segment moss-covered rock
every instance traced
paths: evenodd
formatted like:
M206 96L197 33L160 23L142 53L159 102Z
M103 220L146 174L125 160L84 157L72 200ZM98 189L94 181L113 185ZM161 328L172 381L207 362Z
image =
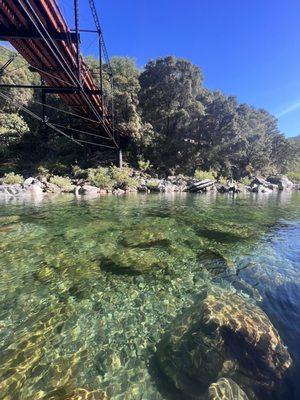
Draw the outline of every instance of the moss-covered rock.
M141 226L133 226L133 227L122 232L123 237L122 241L125 246L132 247L136 247L145 248L155 246L167 246L171 243L166 232L158 227L153 226L149 227Z
M197 399L206 392L209 386L221 377L232 378L243 388L250 398L255 398L253 393L265 394L273 391L283 378L287 369L291 366L292 360L278 333L265 313L256 305L231 291L215 287L214 289L207 291L200 302L196 304L174 323L169 332L167 332L158 347L158 359L163 370L174 383L176 387L192 398Z
M101 269L112 272L117 273L138 274L153 271L158 268L161 268L164 264L164 257L155 250L157 249L148 249L146 250L134 248L126 248L103 258L100 263Z

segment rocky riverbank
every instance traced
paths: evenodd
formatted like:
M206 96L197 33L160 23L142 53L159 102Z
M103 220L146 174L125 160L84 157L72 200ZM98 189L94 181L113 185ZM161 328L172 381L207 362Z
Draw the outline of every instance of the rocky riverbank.
M266 178L262 177L255 177L248 186L230 179L225 183L210 179L198 180L194 178L181 175L174 176L170 176L166 178L154 178L134 170L129 182L120 180L106 187L98 187L88 180L84 179L73 179L65 177L51 177L41 176L29 177L22 182L18 183L5 183L5 180L0 180L0 197L41 196L51 193L73 193L79 196L83 195L94 196L110 194L117 195L121 195L132 192L151 193L170 193L183 192L198 193L213 192L237 194L242 192L267 193L290 190L300 190L300 184L291 182L287 177L283 175L271 176Z

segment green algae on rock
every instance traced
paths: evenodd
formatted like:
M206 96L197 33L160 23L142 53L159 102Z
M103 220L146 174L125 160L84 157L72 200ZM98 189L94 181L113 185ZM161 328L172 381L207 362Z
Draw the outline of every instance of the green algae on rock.
M182 317L178 319L166 334L159 345L157 355L161 366L166 375L174 382L175 386L186 394L194 398L199 398L212 382L216 381L220 376L233 378L246 392L250 398L255 398L254 393L265 393L272 392L277 386L292 363L291 358L278 333L267 316L259 307L230 290L214 287L209 290L202 296L202 300L186 311Z

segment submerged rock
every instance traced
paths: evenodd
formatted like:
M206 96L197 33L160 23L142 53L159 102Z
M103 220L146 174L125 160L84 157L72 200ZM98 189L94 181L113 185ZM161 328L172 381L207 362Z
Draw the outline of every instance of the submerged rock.
M109 398L106 394L106 393L100 390L90 391L87 390L82 388L77 388L70 394L64 397L63 400L109 400Z
M187 395L195 399L200 399L210 385L220 377L233 378L245 391L249 397L254 399L256 395L265 395L276 389L292 362L291 358L278 333L265 313L257 306L231 291L216 287L206 292L201 301L196 304L177 320L159 344L157 355L161 366L166 375L172 380L177 388Z
M152 271L163 265L163 259L159 255L156 249L149 249L145 250L137 248L124 248L124 250L119 251L110 255L110 256L101 259L101 269L112 272L116 273L135 274L139 274L145 272Z
M244 391L231 379L229 378L221 378L216 382L214 383L209 386L209 400L248 400L248 398Z

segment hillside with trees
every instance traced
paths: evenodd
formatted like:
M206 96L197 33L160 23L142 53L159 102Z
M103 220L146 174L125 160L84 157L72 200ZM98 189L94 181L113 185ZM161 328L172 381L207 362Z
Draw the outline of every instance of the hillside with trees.
M170 56L149 61L142 70L138 69L134 60L126 57L112 57L112 67L114 71L116 123L117 130L129 132L132 138L125 151L126 162L135 167L139 161L147 162L155 172L162 175L180 173L193 175L195 170L214 171L220 176L232 176L237 179L258 174L284 173L299 170L299 140L287 140L279 130L276 118L263 109L258 109L246 104L240 104L235 96L229 96L219 91L211 91L203 86L203 74L200 68L189 61ZM104 161L96 148L82 149L58 134L41 126L24 114L18 105L20 101L34 111L39 113L39 94L31 90L10 89L8 92L13 101L9 103L0 101L0 147L1 171L11 171L34 170L39 166L51 167L68 171L72 166L77 165L85 168ZM0 78L1 82L31 84L38 82L39 76L30 72L24 61L18 56ZM47 110L48 119L65 124L69 123L65 115L55 110ZM0 51L0 65L4 64L13 52L1 46ZM49 103L64 108L60 101L55 95L50 95ZM90 55L86 60L92 69L98 62ZM107 84L105 84L107 98L111 96Z

